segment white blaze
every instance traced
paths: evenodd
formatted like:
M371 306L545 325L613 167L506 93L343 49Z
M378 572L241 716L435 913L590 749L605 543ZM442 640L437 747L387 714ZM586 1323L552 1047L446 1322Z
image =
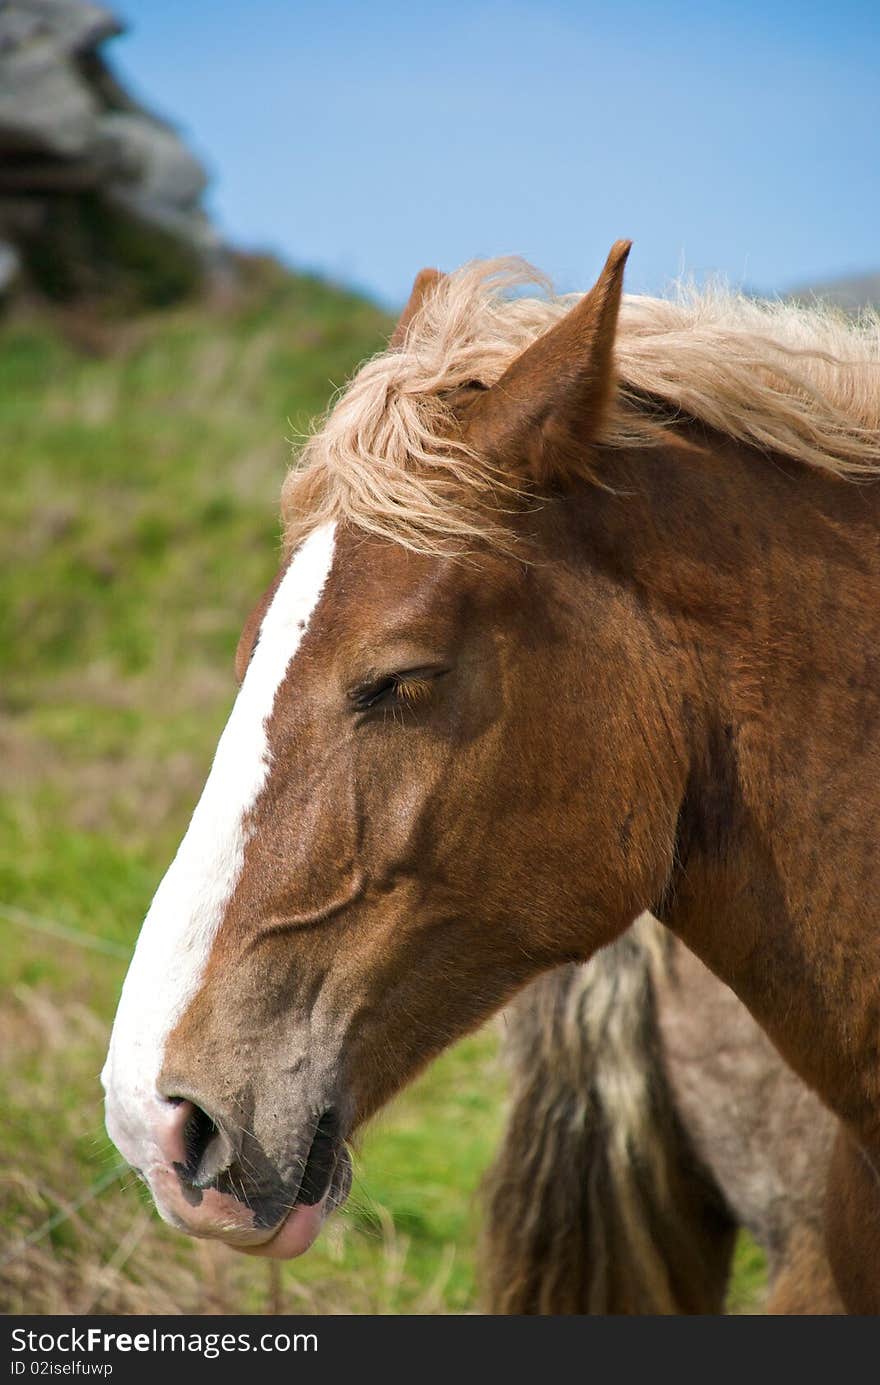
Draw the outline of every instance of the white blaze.
M271 758L265 725L332 567L335 526L326 525L313 532L294 556L264 616L252 658L217 749L210 774L181 845L157 891L143 925L121 995L102 1079L108 1099L108 1119L112 1137L132 1163L148 1162L154 1147L149 1131L151 1109L158 1098L157 1079L163 1064L166 1040L200 986L215 937L242 870L247 837L246 820L266 782Z

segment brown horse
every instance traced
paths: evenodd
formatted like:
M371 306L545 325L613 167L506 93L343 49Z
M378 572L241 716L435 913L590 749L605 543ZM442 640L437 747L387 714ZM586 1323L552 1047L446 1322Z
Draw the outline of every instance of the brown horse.
M589 957L649 907L740 997L790 1064L843 1122L829 1177L828 1244L838 1284L851 1312L880 1308L880 937L873 914L880 889L880 681L875 638L880 587L880 462L880 331L809 312L704 296L676 304L620 298L628 244L617 244L592 292L577 301L504 296L505 266L473 266L448 277L423 273L390 350L362 368L309 445L283 496L291 556L247 624L238 652L241 688L191 825L150 909L123 991L104 1075L109 1133L145 1176L164 1216L185 1230L283 1257L305 1249L349 1184L344 1138L436 1053L546 969Z
M558 968L527 987L505 1012L505 1046L511 1069L511 1106L504 1138L485 1187L486 1214L481 1260L485 1308L499 1314L642 1313L721 1313L729 1290L736 1229L746 1227L768 1257L767 1313L804 1314L841 1312L823 1245L822 1208L836 1121L793 1073L733 993L647 914L586 965Z

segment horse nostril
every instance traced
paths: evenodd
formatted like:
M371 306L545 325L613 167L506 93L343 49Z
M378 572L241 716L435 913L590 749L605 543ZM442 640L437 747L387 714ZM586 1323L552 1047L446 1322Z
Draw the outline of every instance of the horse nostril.
M188 1099L170 1098L176 1108L175 1117L178 1128L177 1154L182 1156L173 1161L181 1180L198 1188L208 1187L232 1163L234 1155L232 1143L221 1127L206 1111Z
M197 1171L217 1131L217 1127L207 1113L193 1105L183 1128L183 1139L185 1154L183 1165L186 1172L191 1175Z

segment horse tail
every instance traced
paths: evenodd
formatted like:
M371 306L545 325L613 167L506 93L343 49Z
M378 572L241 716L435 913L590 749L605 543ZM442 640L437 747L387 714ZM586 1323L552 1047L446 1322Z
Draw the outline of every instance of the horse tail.
M585 965L567 965L535 981L509 1008L507 1046L512 1068L512 1103L503 1145L483 1185L486 1210L480 1257L486 1311L506 1314L721 1312L735 1233L721 1196L694 1156L675 1111L664 1067L651 965L663 964L664 933L654 920L645 915L628 932Z

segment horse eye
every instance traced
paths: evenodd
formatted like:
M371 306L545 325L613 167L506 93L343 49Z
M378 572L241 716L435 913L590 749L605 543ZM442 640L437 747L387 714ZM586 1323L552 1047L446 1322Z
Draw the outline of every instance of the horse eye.
M391 702L412 707L430 697L432 684L449 670L442 668L421 668L399 672L381 677L354 690L349 695L355 711L367 711L386 702Z
M359 689L352 694L352 701L356 710L365 711L375 706L395 693L399 685L399 678L395 675L390 675Z

